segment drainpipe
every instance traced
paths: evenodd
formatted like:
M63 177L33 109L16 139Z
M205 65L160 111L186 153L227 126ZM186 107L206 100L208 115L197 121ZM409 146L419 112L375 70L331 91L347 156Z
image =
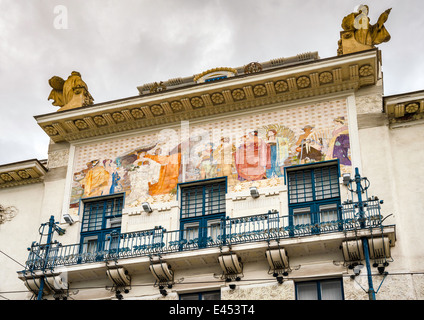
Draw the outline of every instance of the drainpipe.
M52 236L53 232L54 220L54 216L52 215L49 220L49 228L47 242L46 246L45 259L42 270L43 273L43 275L47 265L47 261L51 244ZM40 282L40 286L38 294L38 300L42 300L43 295L44 283L44 276L42 276Z
M364 256L367 270L369 290L368 289L369 300L376 300L375 291L373 287L372 274L370 263L369 252L368 239L365 237L362 238ZM355 168L355 173L356 191L358 199L359 217L361 229L365 228L365 217L364 206L362 200L362 196L361 177L358 168Z

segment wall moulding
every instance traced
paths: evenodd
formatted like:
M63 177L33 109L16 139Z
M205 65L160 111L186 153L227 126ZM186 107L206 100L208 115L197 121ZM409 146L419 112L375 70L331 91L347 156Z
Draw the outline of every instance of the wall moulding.
M23 185L35 183L42 182L47 171L48 170L43 163L35 159L0 166L0 188L5 188Z
M379 69L376 50L368 52L336 59L324 59L321 63L292 67L286 67L276 71L245 75L239 78L237 76L222 82L203 85L193 86L172 91L157 92L146 97L143 96L105 103L54 114L43 115L35 117L39 125L54 142L67 141L75 141L88 138L198 118L241 110L245 110L279 102L291 101L351 90L357 90L363 86L371 85L375 83L377 77L375 71Z

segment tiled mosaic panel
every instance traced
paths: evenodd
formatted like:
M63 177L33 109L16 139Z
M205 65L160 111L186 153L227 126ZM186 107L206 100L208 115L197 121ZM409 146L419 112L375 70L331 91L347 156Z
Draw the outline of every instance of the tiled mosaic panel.
M71 207L77 207L80 199L120 192L126 192L126 205L133 206L140 204L147 199L165 201L174 198L177 183L221 176L227 176L229 188L251 181L279 178L284 166L339 158L343 172L350 166L350 146L347 128L347 112L346 99L287 108L261 113L251 112L233 119L223 118L210 123L188 122L182 123L180 127L128 137L118 138L82 146L76 148L74 163L74 178L71 199ZM226 136L225 159L220 161L219 147ZM252 161L243 157L251 151L256 152ZM206 142L213 142L212 146Z

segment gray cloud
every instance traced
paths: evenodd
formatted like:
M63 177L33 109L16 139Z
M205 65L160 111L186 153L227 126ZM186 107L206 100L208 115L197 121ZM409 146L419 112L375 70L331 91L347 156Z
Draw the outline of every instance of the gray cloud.
M173 0L138 1L134 0L109 1L101 0L82 1L30 0L0 0L0 107L2 124L0 128L0 164L33 158L46 159L49 138L36 123L33 116L53 112L58 109L47 100L50 90L47 80L55 74L65 78L74 70L80 71L96 103L138 95L137 86L147 83L197 74L210 68L223 66L238 67L253 61L262 61L317 50L321 58L335 56L342 18L351 12L360 2L348 0L305 1L283 0L229 0L225 1ZM380 14L389 7L393 8L386 26L392 37L391 41L379 46L382 51L385 93L387 95L424 89L424 77L422 60L424 24L421 14L424 4L421 0L382 0L369 3L371 23L375 22ZM53 12L56 5L64 5L68 15L68 29L56 29L53 24L58 15Z

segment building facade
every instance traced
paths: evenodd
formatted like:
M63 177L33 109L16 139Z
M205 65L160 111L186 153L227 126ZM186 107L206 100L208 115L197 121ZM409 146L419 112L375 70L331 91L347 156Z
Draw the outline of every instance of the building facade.
M0 203L2 207L1 242L14 244L2 250L2 295L11 299L113 299L158 300L211 299L219 300L374 299L424 299L423 249L417 246L423 222L421 167L424 105L424 91L386 97L383 93L382 52L374 46L379 42L352 45L352 31L345 22L337 56L323 59L315 52L236 67L220 67L189 77L138 86L139 96L95 104L80 74L74 71L66 81L51 78L53 104L60 107L57 112L36 116L36 121L51 139L47 161L32 160L0 166ZM7 255L25 263L20 266Z

